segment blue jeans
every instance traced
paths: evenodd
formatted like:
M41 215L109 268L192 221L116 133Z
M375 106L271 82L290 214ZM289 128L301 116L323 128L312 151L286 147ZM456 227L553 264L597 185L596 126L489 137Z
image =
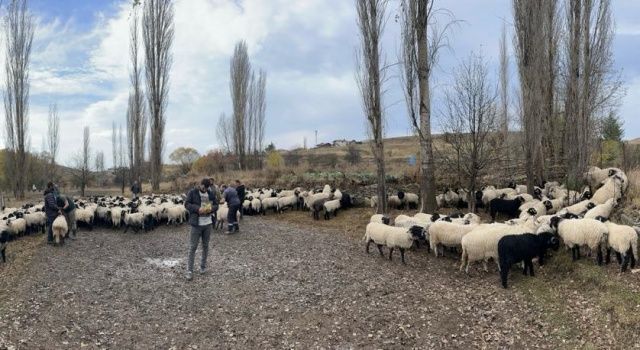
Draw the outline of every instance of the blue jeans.
M241 205L239 204L237 205L233 205L229 206L228 216L227 217L227 221L229 226L237 225L238 223L237 218L237 214L240 209Z

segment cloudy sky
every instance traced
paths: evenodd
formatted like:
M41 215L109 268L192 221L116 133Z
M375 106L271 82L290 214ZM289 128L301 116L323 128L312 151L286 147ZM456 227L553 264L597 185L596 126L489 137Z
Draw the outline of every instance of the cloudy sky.
M354 54L358 43L353 0L175 0L175 34L167 126L167 155L178 146L193 146L201 152L218 147L215 130L219 114L231 112L229 88L229 60L235 43L242 39L247 41L253 66L268 71L266 140L282 148L301 146L305 137L312 143L317 129L319 143L341 138L360 139L365 137L364 124L354 72ZM41 150L49 104L58 103L62 129L61 160L68 163L80 146L83 125L91 126L92 149L105 151L107 165L111 163L111 126L113 122L124 125L128 90L128 23L131 13L130 0L30 0L30 6L37 23L33 49L30 114L31 142L33 150ZM433 78L434 108L437 112L443 89L451 82L451 70L472 52L484 55L493 71L496 67L498 43L502 26L511 24L511 0L439 0L437 6L447 8L461 23L450 35L450 49L443 51ZM614 2L614 15L617 27L614 49L616 66L621 72L627 92L619 112L624 120L627 138L640 137L640 119L635 117L640 106L640 1L619 1ZM397 81L398 70L390 70L385 100L388 136L406 135L409 131L402 94ZM388 12L389 17L383 44L388 64L396 63L399 44L399 30L394 18L398 9L398 1L391 0Z

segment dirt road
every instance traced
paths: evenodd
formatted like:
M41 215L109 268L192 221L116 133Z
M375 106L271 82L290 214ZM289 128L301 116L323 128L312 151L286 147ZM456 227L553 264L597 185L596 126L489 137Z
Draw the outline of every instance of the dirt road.
M552 348L587 345L605 346L613 341L613 330L600 328L602 333L596 340L565 332L546 317L546 308L518 288L501 289L496 273L486 274L476 270L469 276L457 271L457 258L433 258L423 249L408 253L406 266L401 265L398 254L392 262L376 253L365 254L363 243L327 229L303 230L302 226L256 218L244 218L241 234L230 236L214 234L207 275L196 275L190 283L184 279L187 236L186 227L163 227L147 234L134 234L102 229L81 233L78 239L63 247L43 246L41 236L14 242L10 248L9 263L0 267L0 349L104 348L108 349L151 348L167 349L252 348L462 348ZM530 283L514 269L513 283ZM633 344L633 339L624 339L622 344ZM544 268L538 278L545 279Z

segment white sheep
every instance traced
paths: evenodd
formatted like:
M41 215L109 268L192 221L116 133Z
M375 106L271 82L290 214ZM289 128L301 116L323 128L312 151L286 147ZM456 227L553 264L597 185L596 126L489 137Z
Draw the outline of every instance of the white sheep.
M23 218L10 218L7 223L9 232L14 236L20 236L26 233L27 223L27 221Z
M528 192L528 187L525 185L516 185L516 192L519 194L527 194Z
M262 211L263 215L266 215L266 211L269 209L273 209L275 211L279 210L278 209L278 198L274 197L267 197L269 198L264 198L262 201Z
M327 184L325 184L323 188L322 193L323 193L327 195L329 195L331 192L331 186Z
M388 197L388 203L389 208L400 208L403 204L403 200L401 200L397 195L393 195Z
M595 204L604 204L608 200L612 198L617 199L615 200L622 198L623 184L623 180L620 176L616 175L605 180L604 185L596 191L591 199Z
M60 240L62 239L64 243L64 238L65 238L68 231L68 227L67 222L64 216L60 215L53 221L52 226L52 232L55 239L56 244L60 244Z
M378 223L388 225L390 221L389 217L386 216L382 214L373 214L370 219L370 223Z
M493 258L498 263L498 241L503 237L509 234L515 234L532 233L536 232L537 226L534 219L530 218L522 224L511 225L495 223L491 224L482 224L477 226L461 238L462 253L460 270L464 269L468 273L469 267L472 262L483 260L484 271L488 271L487 263L489 258Z
M616 199L612 198L604 203L596 206L585 213L584 218L595 219L600 216L601 217L608 219L617 203Z
M138 229L145 229L144 220L144 214L140 212L133 213L127 212L125 212L124 216L125 230L124 232L126 233L130 227L133 227L135 233L136 231L137 233Z
M277 210L277 211L281 213L287 208L295 208L297 205L298 201L298 197L294 194L289 196L277 198L276 202Z
M417 194L413 193L405 193L405 197L404 199L406 206L410 209L417 209L419 205L419 197Z
M340 209L341 205L340 200L336 199L328 201L326 201L323 206L324 210L324 216L325 220L329 220L332 213L336 216L337 216L337 212L339 208Z
M476 224L470 224L466 225L442 221L438 221L429 226L429 239L430 245L436 257L438 256L438 245L450 247L457 247L461 245L461 239L478 225Z
M252 200L251 201L251 206L252 210L256 213L260 213L262 210L262 203L260 199L256 197Z
M580 258L580 253L579 248L584 245L588 246L592 251L597 250L597 261L600 266L602 263L602 250L607 242L608 229L606 224L594 219L564 219L560 217L555 217L551 219L550 226L559 234L566 246L572 250L572 257L574 261Z
M405 263L404 254L405 250L411 248L414 242L425 239L425 234L423 228L418 226L414 226L408 229L404 228L399 229L394 227L389 227L392 228L387 234L386 241L386 245L389 249L389 260L392 260L393 250L398 248L401 254L401 260L404 265Z
M226 204L222 205L221 204L216 214L216 227L214 228L220 228L220 229L224 228L224 225L227 220L228 213L229 209L227 205Z
M618 253L622 256L622 264L621 271L625 272L630 258L632 259L632 268L634 267L635 263L638 259L638 235L635 229L631 226L615 224L609 221L605 223L608 230L608 246ZM609 259L609 251L607 251L607 262Z
M342 199L342 192L338 189L336 189L333 194L333 198L338 200Z
M582 201L577 203L573 205L566 207L559 211L558 212L559 217L568 213L573 214L577 216L581 216L582 215L587 211L595 207L595 204L590 200L584 200Z
M182 224L186 219L186 212L184 207L180 206L172 206L172 207L166 209L167 219L167 225L174 224Z

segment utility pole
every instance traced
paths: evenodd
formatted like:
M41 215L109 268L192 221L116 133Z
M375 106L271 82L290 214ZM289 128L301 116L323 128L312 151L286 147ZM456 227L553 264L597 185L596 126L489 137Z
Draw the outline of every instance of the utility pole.
M319 145L318 144L318 130L315 130L315 146Z

